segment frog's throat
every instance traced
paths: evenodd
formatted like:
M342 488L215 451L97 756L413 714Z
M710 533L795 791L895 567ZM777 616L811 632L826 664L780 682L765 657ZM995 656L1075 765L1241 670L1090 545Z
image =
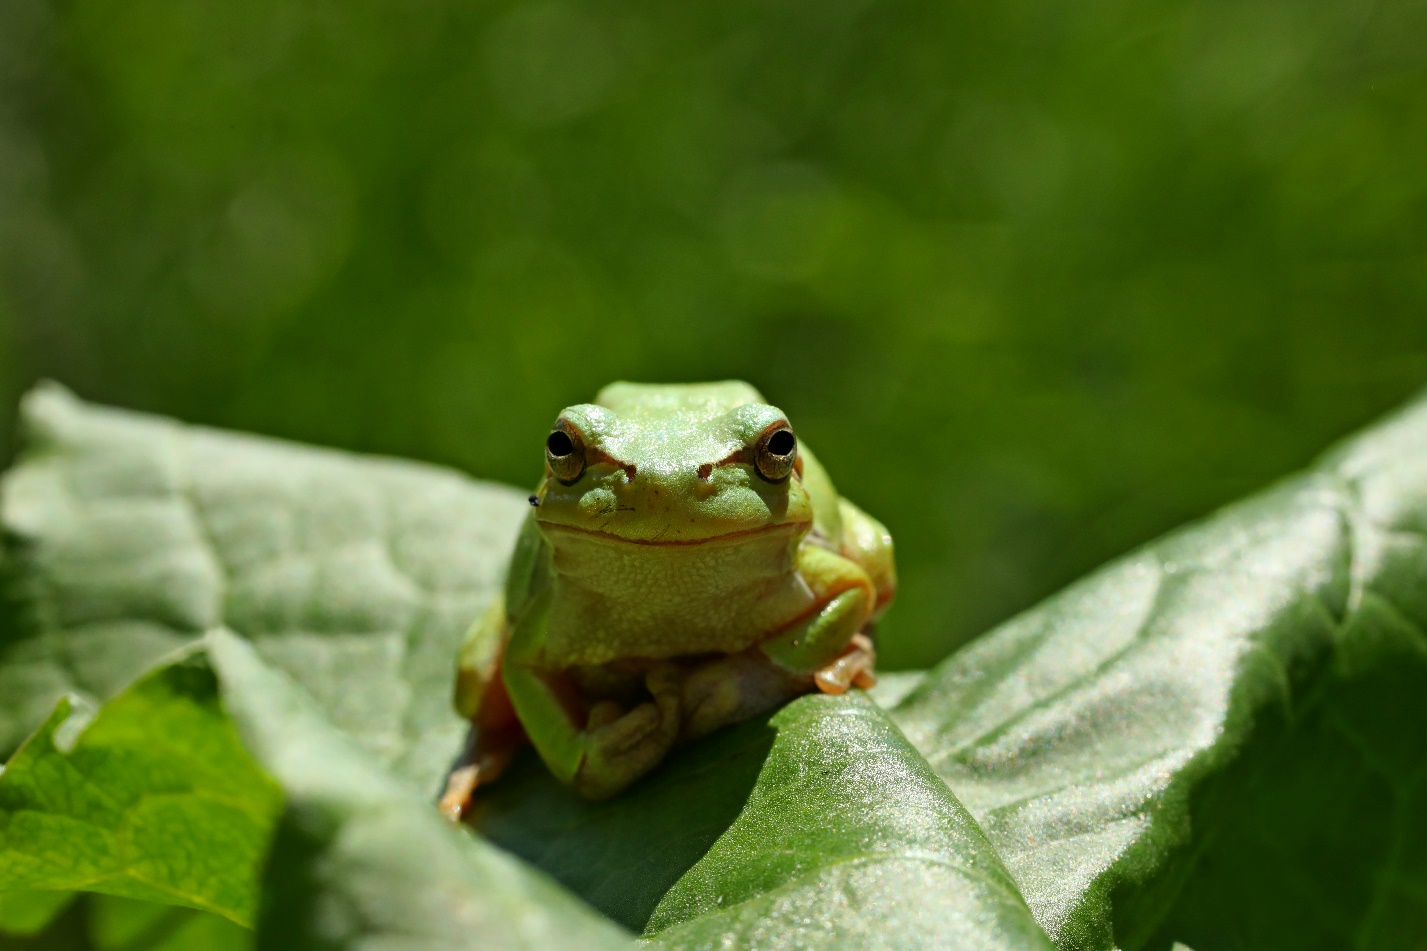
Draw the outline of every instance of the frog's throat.
M542 653L545 667L560 668L578 664L599 664L626 657L664 658L699 653L740 652L813 608L816 597L796 570L796 551L808 525L800 520L717 536L696 543L640 542L608 534L558 528L552 531L552 597Z

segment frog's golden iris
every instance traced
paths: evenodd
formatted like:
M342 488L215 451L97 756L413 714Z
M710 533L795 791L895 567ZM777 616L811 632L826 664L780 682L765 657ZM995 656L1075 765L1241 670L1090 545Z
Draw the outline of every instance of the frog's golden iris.
M552 475L565 484L571 484L578 480L585 467L585 459L582 441L577 432L556 426L547 439L546 448L547 467Z
M564 409L545 440L546 472L512 556L503 598L470 630L460 658L455 702L473 724L468 756L452 776L442 809L458 817L477 786L495 779L513 750L528 739L556 777L592 799L613 795L657 765L674 745L750 717L814 689L835 693L873 682L871 626L896 591L891 539L884 527L836 493L825 471L795 435L787 418L745 382L686 385L611 384L593 402Z
M785 427L775 426L764 435L759 441L755 455L755 463L758 473L771 482L781 482L793 472L797 453L797 441L791 430Z

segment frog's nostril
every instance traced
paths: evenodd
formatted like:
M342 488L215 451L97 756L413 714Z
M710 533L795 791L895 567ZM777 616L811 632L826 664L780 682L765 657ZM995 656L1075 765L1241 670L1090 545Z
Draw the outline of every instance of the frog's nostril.
M708 480L711 476L713 466L709 463L703 463L697 469L697 475L700 480Z
M633 482L637 474L637 467L633 464L625 464L624 467L625 481L627 484Z

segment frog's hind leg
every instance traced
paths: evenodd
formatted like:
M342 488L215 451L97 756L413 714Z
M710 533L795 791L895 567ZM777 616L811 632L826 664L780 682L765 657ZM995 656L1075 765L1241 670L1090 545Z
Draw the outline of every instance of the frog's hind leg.
M442 814L453 821L459 821L467 809L476 789L494 780L505 768L514 752L528 741L510 700L501 675L501 667L506 640L506 622L503 599L498 598L483 618L476 623L468 634L459 656L455 705L471 722L464 751L451 770L438 806Z
M486 699L468 730L465 748L448 776L447 784L439 803L441 813L453 821L459 821L468 809L476 788L493 782L504 770L514 753L529 741L514 711L502 681L498 678L491 686Z

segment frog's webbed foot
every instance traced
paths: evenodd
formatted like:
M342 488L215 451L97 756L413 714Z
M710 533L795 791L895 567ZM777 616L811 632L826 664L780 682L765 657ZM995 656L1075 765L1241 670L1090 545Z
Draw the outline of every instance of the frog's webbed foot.
M652 699L625 711L615 701L601 701L591 706L583 738L584 754L572 781L575 790L587 798L600 799L614 795L657 765L678 740L680 723L680 690L678 674L672 665L659 665L646 676L646 686Z
M871 638L860 632L854 636L840 655L830 663L815 672L813 678L819 690L829 694L840 694L855 686L865 689L875 685L875 649Z

